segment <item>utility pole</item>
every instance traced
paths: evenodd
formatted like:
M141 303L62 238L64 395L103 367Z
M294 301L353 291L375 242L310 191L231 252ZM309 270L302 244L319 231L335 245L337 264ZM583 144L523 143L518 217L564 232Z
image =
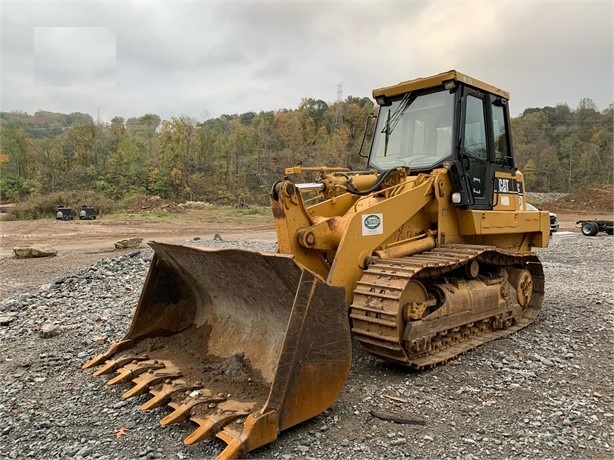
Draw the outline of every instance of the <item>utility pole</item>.
M343 90L342 88L343 82L342 82L337 85L337 93L336 108L335 123L335 127L337 127L342 117L342 110Z

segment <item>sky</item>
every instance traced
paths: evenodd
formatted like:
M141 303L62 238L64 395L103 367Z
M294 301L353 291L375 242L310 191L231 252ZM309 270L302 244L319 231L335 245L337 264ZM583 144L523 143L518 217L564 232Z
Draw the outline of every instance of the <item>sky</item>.
M454 69L511 92L510 108L513 117L530 107L553 106L564 102L574 110L582 98L591 98L601 111L614 102L613 1L440 1L224 1L12 1L0 0L1 77L0 110L33 113L39 110L64 113L83 112L105 123L117 116L128 118L154 113L164 119L185 116L201 121L221 115L297 108L303 98L320 99L330 104L349 96L370 97L373 89Z

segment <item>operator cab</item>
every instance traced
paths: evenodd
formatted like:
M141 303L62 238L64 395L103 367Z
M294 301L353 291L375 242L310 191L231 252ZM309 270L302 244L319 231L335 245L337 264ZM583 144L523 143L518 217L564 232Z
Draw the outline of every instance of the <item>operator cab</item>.
M508 106L509 93L452 70L435 76L417 79L373 91L373 95L380 108L369 157L368 166L380 170L385 170L400 166L408 166L412 174L431 171L435 168L445 167L449 170L456 199L453 204L474 209L493 209L495 196L500 191L504 193L517 192L522 183L509 178L514 177L516 170L512 154ZM508 179L495 181L495 176L508 177Z

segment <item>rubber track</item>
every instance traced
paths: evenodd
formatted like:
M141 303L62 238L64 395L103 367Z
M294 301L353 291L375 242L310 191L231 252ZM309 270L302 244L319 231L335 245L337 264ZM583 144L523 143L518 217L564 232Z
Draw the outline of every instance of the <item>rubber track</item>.
M543 268L537 256L531 252L521 253L507 251L491 246L457 244L444 246L412 256L396 259L381 260L374 263L365 270L354 291L354 298L350 310L350 317L358 321L352 321L352 332L368 353L402 365L417 369L429 368L446 362L482 344L511 334L527 326L536 319L542 304L544 292L544 279ZM399 326L399 299L407 283L413 278L424 282L441 276L465 265L474 259L483 264L524 267L532 274L533 291L531 300L521 320L509 327L484 333L430 354L409 358L402 345L403 328ZM374 335L366 324L377 327L380 332ZM378 308L369 307L378 304Z

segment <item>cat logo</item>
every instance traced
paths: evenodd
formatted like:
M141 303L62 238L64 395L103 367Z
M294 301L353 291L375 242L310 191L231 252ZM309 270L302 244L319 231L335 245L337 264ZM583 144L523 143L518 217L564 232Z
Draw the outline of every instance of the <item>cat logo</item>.
M509 179L505 179L499 178L498 181L498 186L499 192L505 193L509 193L510 192L510 188Z

